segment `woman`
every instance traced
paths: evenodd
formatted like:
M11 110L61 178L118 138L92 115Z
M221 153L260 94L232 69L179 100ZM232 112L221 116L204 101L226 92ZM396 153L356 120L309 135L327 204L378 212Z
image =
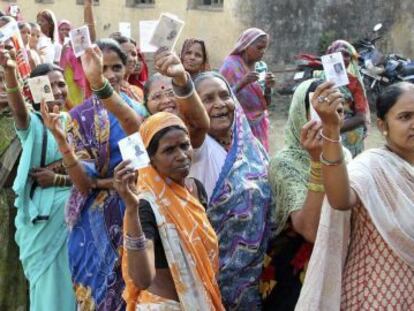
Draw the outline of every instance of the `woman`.
M186 39L183 44L180 55L181 60L187 72L189 72L193 79L197 74L205 71L209 71L210 69L206 47L204 41L199 39L192 38L190 39Z
M62 46L58 42L58 35L56 19L54 13L47 9L39 11L36 18L41 30L38 45L38 49L43 63L59 63L60 59L61 50Z
M340 118L336 110L337 104L332 101L333 85L325 82L316 89L312 103L322 120L324 138L321 159L327 203L323 208L318 234L305 282L298 305L296 310L369 310L374 309L411 310L414 306L414 217L413 213L414 199L414 139L414 86L408 83L400 83L389 86L377 99L377 126L383 132L386 142L384 147L363 152L346 167L343 160L343 152L340 140Z
M124 94L120 93L120 88L125 72L126 56L115 41L108 39L97 41L97 47L88 50L82 57L83 69L95 95L70 111L71 119L66 130L61 128L54 115L44 111L44 118L60 146L64 162L75 185L68 202L66 219L71 229L68 242L70 267L78 304L84 309L111 310L123 310L126 304L121 297L124 285L121 273L120 257L122 242L122 220L124 213L124 206L111 185L114 167L121 162L121 156L117 141L137 131L142 119L138 112L140 108Z
M198 93L206 109L210 119L210 127L207 135L203 135L199 147L195 147L194 154L190 175L201 181L205 186L209 201L207 212L210 221L217 234L219 241L220 256L219 261L220 265L218 279L223 299L224 306L229 310L242 309L254 310L260 308L259 281L270 231L271 218L269 212L271 197L271 191L267 176L267 169L268 161L267 154L262 145L255 140L241 107L226 81L221 75L213 72L205 72L197 76L194 82Z
M300 84L294 93L290 107L285 137L285 147L273 157L270 163L269 177L276 203L276 222L278 226L275 237L269 245L268 260L265 260L265 267L262 278L261 291L264 298L264 310L293 310L297 302L317 231L320 213L324 197L324 191L320 159L322 144L320 133L321 123L311 119L309 96L321 82L320 80L309 80ZM339 101L343 100L340 92L335 94ZM338 107L343 117L343 105ZM348 151L348 157L352 158Z
M136 187L136 173L128 168L129 161L121 163L115 170L114 186L126 204L124 242L127 255L127 270L132 282L142 290L138 295L127 291L128 300L134 297L135 305L131 306L130 310L161 310L193 310L196 306L202 310L224 310L216 278L218 267L218 248L216 235L205 214L206 196L202 184L194 179L187 178L191 166L192 150L187 128L180 118L168 112L160 112L148 118L139 130L151 161L151 166L139 170L138 182ZM140 239L143 244L137 248Z
M6 90L9 104L23 150L13 188L16 195L15 205L18 209L15 221L16 231L15 238L20 250L20 257L26 277L29 281L30 289L30 310L56 309L73 310L75 306L75 300L70 278L70 273L67 258L67 238L68 234L64 219L64 207L69 195L70 179L61 170L61 157L58 151L58 144L44 126L43 121L39 114L29 110L24 101L16 75L16 64L12 58L15 51L8 47L11 43L5 43L6 48L2 48L0 52L0 64L4 67ZM57 111L57 116L64 123L68 117L59 114L59 110L63 107L66 99L67 88L60 68L49 65L40 65L31 73L31 77L40 76L47 76L50 81L55 100L46 104Z
M345 106L345 121L341 130L341 136L343 140L343 145L351 152L353 157L354 157L364 150L364 140L366 136L367 127L370 122L370 116L368 100L365 94L363 81L359 71L358 62L358 54L354 47L349 42L342 40L337 40L330 45L327 50L327 54L338 52L342 53L344 59L344 63L347 70L349 82L347 86L340 88L346 99Z
M37 67L40 63L40 57L37 53L36 50L34 50L30 48L31 28L30 24L26 22L19 22L19 24L18 24L23 44L27 52L28 59L32 70Z
M269 150L269 121L267 108L271 102L271 89L275 83L273 74L269 72L262 79L256 71L256 63L262 60L264 54L267 48L269 40L269 35L262 30L257 28L250 28L243 32L232 52L226 58L223 65L220 69L220 73L225 77L230 84L247 117L254 136L261 142L267 151ZM265 91L263 92L258 81L261 79L265 81Z
M60 20L58 24L58 31L59 43L63 46L69 38L69 33L72 29L72 24L67 20Z
M124 36L120 35L111 36L121 47L123 51L127 56L127 60L126 71L124 79L121 86L121 90L127 94L137 102L142 103L143 101L143 93L142 89L136 86L131 84L128 82L130 78L134 73L138 63L139 63L137 51L136 46L132 42L132 40Z

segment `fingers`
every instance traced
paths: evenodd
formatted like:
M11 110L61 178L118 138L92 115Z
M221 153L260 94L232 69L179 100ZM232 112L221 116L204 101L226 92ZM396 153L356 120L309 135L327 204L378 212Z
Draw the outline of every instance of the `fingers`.
M114 175L118 174L119 171L128 166L131 162L130 160L127 160L123 161L115 167L114 171Z
M325 94L328 90L333 89L334 83L329 81L325 81L317 87L314 93L314 98L317 98L321 96L325 91Z

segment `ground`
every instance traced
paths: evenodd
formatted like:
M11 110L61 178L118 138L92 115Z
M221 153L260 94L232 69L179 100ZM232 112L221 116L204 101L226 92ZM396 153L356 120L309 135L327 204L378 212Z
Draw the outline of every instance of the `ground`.
M288 116L288 112L290 101L291 96L287 96L275 95L272 101L272 104L269 109L270 119L270 156L274 155L275 153L283 148L284 142L284 135L285 127L287 120ZM368 132L368 136L365 145L366 149L383 146L383 138L381 134L376 127L375 122L375 113L372 113L372 120L371 125Z

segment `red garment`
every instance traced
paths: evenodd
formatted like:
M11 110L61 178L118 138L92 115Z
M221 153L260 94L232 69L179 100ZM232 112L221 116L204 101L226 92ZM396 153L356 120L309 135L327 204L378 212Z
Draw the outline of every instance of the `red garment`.
M142 65L141 71L139 75L131 75L128 80L129 83L138 87L143 91L143 87L149 76L149 72L148 67L145 60L144 55L140 50L141 49L137 48L137 52L139 61L141 62L141 67Z
M354 103L354 111L357 112L365 114L369 112L369 106L367 98L365 95L362 85L356 77L348 73L349 83L347 87L352 94Z

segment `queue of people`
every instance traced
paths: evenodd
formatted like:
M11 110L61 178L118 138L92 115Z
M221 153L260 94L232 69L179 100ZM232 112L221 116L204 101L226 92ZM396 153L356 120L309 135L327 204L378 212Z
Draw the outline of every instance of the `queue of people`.
M407 83L395 84L386 89L376 102L377 124L385 139L384 147L364 151L363 140L369 132L369 107L355 61L357 52L347 41L334 41L327 51L343 53L350 84L337 89L321 75L300 84L293 95L286 128L284 148L271 157L268 153L270 144L268 108L271 104L275 78L263 60L271 35L258 28L250 28L243 32L219 70L212 71L208 55L208 42L195 38L185 39L179 56L165 48L158 49L154 56L155 73L150 76L143 56L134 40L115 32L108 38L97 38L92 3L84 0L84 16L94 45L77 59L66 37L73 26L67 19L57 23L52 11L42 10L37 16L37 23L19 20L23 48L11 38L0 45L0 123L14 124L15 129L0 153L1 186L12 185L16 200L2 199L11 193L1 190L0 202L7 202L24 275L28 282L30 310L370 310L374 309L411 310L414 306L414 86ZM123 160L118 141L138 131L150 160L148 167L133 170L129 160ZM27 91L27 78L46 76L51 84L54 101L35 103ZM24 293L25 289L11 283L14 293ZM322 121L312 120L311 109L315 109ZM0 27L13 19L3 14Z

